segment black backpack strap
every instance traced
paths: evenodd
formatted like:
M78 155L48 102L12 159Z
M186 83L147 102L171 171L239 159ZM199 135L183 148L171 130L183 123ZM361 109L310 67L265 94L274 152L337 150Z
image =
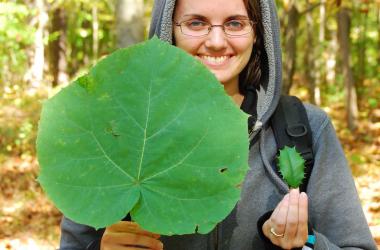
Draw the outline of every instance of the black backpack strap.
M312 134L309 122L305 108L301 101L296 96L287 96L283 95L280 99L279 103L274 113L271 118L271 126L273 130L278 149L282 149L286 146L293 147L295 146L297 151L301 154L305 161L305 178L300 187L300 191L306 191L307 186L314 162L314 157L312 147Z

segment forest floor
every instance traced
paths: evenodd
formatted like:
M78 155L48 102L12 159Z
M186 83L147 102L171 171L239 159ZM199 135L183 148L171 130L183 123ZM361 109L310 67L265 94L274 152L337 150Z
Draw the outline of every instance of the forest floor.
M331 116L339 138L341 142L351 167L357 189L362 203L363 209L371 230L371 231L380 250L380 109L375 109L369 112L360 114L360 122L356 131L352 133L348 130L344 124L337 121L344 121L345 113L343 106L335 105L325 109Z
M44 194L37 181L38 165L36 158L32 155L15 156L0 154L0 227L0 250L40 250L57 249L59 240L59 226L61 215ZM333 122L350 163L364 211L373 235L379 247L380 245L380 109L368 109L367 113L361 113L359 126L356 132L352 133L346 130L343 122L345 113L342 105L333 105L323 109L333 118Z

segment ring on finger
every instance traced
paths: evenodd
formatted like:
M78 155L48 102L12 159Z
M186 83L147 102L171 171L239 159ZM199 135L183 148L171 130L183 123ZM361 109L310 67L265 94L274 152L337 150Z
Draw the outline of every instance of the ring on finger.
M280 234L276 233L273 227L270 228L270 233L274 235L276 237L280 237L278 238L282 237L280 238L284 237L284 234Z

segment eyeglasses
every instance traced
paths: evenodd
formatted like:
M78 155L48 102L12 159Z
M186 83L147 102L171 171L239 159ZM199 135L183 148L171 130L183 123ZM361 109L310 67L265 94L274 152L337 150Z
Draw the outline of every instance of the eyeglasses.
M256 23L251 20L247 19L239 19L237 20L230 20L226 22L221 25L213 25L207 22L199 20L192 20L184 21L179 23L175 21L175 25L180 27L181 33L188 36L197 37L203 37L208 35L214 27L221 27L225 34L230 37L236 37L243 36L252 32L253 28Z

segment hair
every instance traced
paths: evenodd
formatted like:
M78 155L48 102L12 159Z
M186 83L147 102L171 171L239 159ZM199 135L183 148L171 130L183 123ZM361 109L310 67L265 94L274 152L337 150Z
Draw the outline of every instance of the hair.
M261 84L267 81L268 67L268 61L267 56L264 45L264 29L262 21L261 9L260 5L259 0L243 0L247 10L249 17L255 24L253 27L253 29L255 36L255 41L250 58L246 66L240 74L239 77L239 90L241 94L245 95L249 89L258 89Z

